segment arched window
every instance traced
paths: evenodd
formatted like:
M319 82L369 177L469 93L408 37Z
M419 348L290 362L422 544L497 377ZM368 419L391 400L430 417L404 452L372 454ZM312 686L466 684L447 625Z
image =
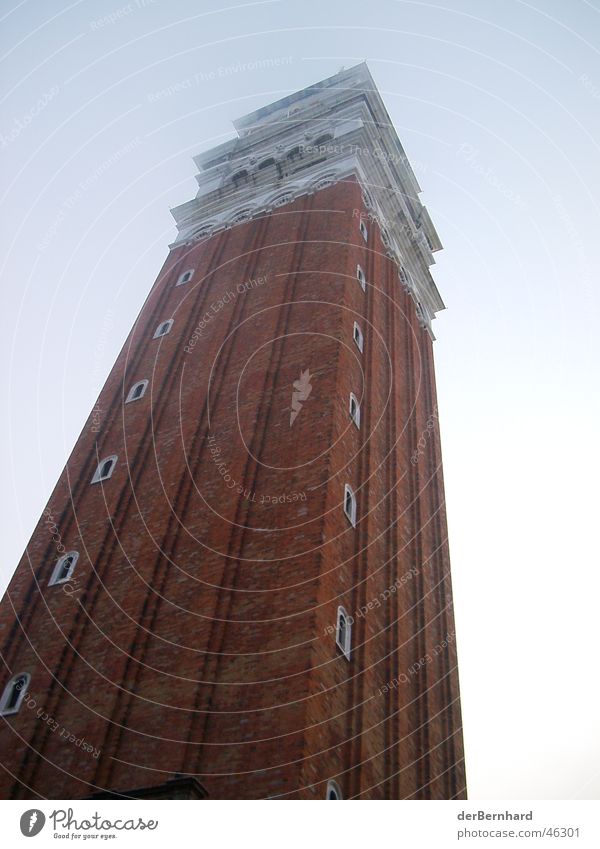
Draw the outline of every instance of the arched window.
M214 225L210 223L202 226L192 233L190 239L195 241L210 235Z
M368 209L372 209L373 207L373 201L369 193L365 190L364 190L362 194L363 201L365 205Z
M192 278L194 273L194 269L188 269L180 275L177 281L176 286L187 284Z
M368 240L368 231L365 222L361 219L360 218L359 228L365 242L369 241Z
M335 781L331 780L327 782L326 796L326 800L342 800L343 798L339 785Z
M320 190L331 186L334 182L335 178L335 174L331 174L322 177L316 181L313 187L316 192Z
M291 161L302 155L301 148L298 144L290 150L287 154L287 158Z
M161 337L169 333L174 321L170 319L159 324L156 329L153 336L154 339Z
M270 157L260 162L258 166L258 170L262 170L264 169L276 165L274 157Z
M344 513L350 522L354 527L356 524L356 497L351 487L347 484L345 484L344 493Z
M114 470L117 460L117 455L112 455L100 461L91 481L92 484L106 480L110 478Z
M245 208L235 213L230 220L231 224L239 223L248 220L251 216L253 211L252 208Z
M132 385L126 398L125 403L129 403L137 400L143 397L145 393L148 384L148 380L146 379L136 383Z
M271 201L271 205L275 208L285 205L293 200L293 194L289 191L278 196Z
M363 353L363 347L364 343L363 334L357 322L355 320L353 327L353 339L359 350Z
M49 581L49 585L53 585L65 582L69 580L73 573L79 556L78 551L71 551L62 556L57 562Z
M336 643L346 658L350 660L351 644L351 639L352 625L351 620L346 611L341 605L337 608L336 631Z
M313 143L314 148L318 148L319 146L324 145L328 142L333 140L333 135L329 133L326 133L317 138Z
M360 426L360 406L358 401L356 397L353 393L350 393L349 404L349 414L351 419L358 429Z
M17 713L24 697L31 677L28 673L19 673L11 678L5 687L0 700L0 715L7 715Z
M362 289L366 292L366 278L363 270L361 266L357 264L356 274L357 278Z
M248 178L248 174L247 170L243 169L233 174L231 179L236 187L242 179L245 183Z

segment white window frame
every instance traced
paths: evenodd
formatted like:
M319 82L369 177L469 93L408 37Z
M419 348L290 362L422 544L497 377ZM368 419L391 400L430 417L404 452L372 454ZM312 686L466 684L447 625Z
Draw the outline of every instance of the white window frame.
M368 242L368 230L364 221L361 217L359 220L359 228L365 242Z
M24 697L27 690L32 676L28 673L21 672L11 677L5 686L0 699L0 715L5 716L16 714L19 710ZM21 686L16 704L10 708L7 707L14 688L20 678L25 678L25 683Z
M176 286L184 285L190 282L193 277L195 269L191 268L192 269L188 269L180 274L176 284Z
M345 484L344 489L343 511L346 516L353 527L356 526L357 503L355 494L349 484ZM351 498L351 507L349 512L346 507L348 494Z
M98 483L109 479L113 473L118 459L118 455L109 455L100 461L92 478L91 483L92 484ZM107 461L113 461L107 474L101 476L101 471L104 465Z
M336 643L346 659L350 660L352 637L352 621L347 612L343 606L338 606L336 616ZM345 626L343 632L341 625L343 619Z
M160 322L160 323L155 330L153 337L153 339L161 338L169 333L174 322L173 318ZM162 327L166 327L166 329L161 332Z
M357 264L356 275L359 283L364 292L366 290L366 277L364 271L360 265L361 264Z
M357 428L360 429L360 419L361 413L360 404L354 393L351 392L349 398L349 414L351 419Z
M327 784L325 800L343 800L343 796L340 788L337 782L333 780L329 780Z
M143 379L145 380L138 381L132 385L126 398L125 403L130 403L141 399L144 395L146 391L148 384L148 379ZM135 393L139 386L143 387L140 394L136 396Z
M364 339L362 331L358 323L354 320L353 333L353 339L358 348L361 353L363 353L364 345Z
M78 560L79 554L77 551L69 551L59 558L52 573L51 577L48 583L50 586L63 583L69 581L75 569ZM73 558L68 571L63 578L59 577L63 569L64 564L68 558Z

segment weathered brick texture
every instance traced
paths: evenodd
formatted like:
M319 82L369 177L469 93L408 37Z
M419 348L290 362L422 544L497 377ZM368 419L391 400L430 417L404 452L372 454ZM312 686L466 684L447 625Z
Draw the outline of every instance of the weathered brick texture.
M372 221L366 245L353 210L365 211L359 184L352 178L303 197L263 217L226 229L195 245L172 249L47 505L65 549L81 553L73 578L67 585L47 585L58 555L46 515L40 520L1 605L2 686L14 672L31 673L27 704L0 722L1 797L80 798L102 790L123 791L160 785L179 776L195 776L212 798L324 798L327 779L336 779L346 798L447 798L464 796L464 772L449 563L431 338L424 328ZM350 661L336 647L333 628L339 603L354 619ZM312 389L290 428L293 383L308 368ZM89 485L99 458L117 453L117 466L109 481ZM358 521L352 528L341 509L345 482L357 493ZM362 401L360 430L349 420L348 401L351 390ZM148 378L148 391L139 401L123 404L130 385ZM363 354L351 339L355 319L365 332ZM98 757L61 735L60 729L94 746ZM173 317L170 334L152 339L157 324ZM180 287L174 284L185 269L195 269L192 281ZM356 280L357 262L366 270L366 293Z

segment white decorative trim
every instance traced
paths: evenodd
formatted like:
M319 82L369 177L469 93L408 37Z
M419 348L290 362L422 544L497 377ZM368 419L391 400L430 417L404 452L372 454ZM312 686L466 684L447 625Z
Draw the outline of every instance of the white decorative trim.
M337 181L336 176L336 172L334 171L322 176L315 180L311 187L311 191L318 191L328 187L332 185Z
M353 170L349 162L344 161L335 168L319 169L317 173L313 171L290 183L283 184L274 192L272 186L250 198L246 198L243 206L238 203L234 205L222 205L220 212L213 214L205 220L194 219L190 224L181 230L181 234L171 247L181 244L190 245L209 234L213 235L220 230L235 226L267 211L274 207L274 201L281 199L278 207L292 202L302 195L313 193L351 176Z
M195 241L203 237L206 237L211 235L216 225L216 221L210 221L204 223L197 228L192 235L193 240Z
M271 201L270 206L276 208L283 206L291 202L293 198L292 192L285 192L277 196Z
M414 286L410 272L401 265L400 265L398 269L398 275L402 286L404 290L408 293L413 291Z
M253 217L254 209L253 207L244 207L233 214L229 220L229 224L236 224L244 222L248 220Z
M368 209L374 209L374 203L368 191L365 188L362 192L362 197L364 205Z

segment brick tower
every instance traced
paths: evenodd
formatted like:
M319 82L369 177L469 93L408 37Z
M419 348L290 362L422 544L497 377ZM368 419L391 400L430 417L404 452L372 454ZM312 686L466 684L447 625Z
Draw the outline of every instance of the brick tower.
M440 242L419 196L418 184L366 65L358 65L236 121L237 137L196 157L198 196L173 211L179 234L104 387L1 603L0 795L4 798L48 797L373 799L465 798L465 780L451 588L430 322L443 305L429 271Z

